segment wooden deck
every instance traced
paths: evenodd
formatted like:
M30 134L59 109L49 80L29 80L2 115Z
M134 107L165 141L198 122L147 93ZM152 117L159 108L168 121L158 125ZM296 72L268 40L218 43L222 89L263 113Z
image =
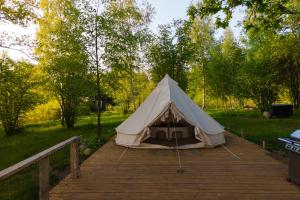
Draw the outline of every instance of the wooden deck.
M116 145L111 141L107 143L82 164L81 169L81 174L79 179L73 180L68 177L51 190L50 200L146 200L176 199L180 200L187 199L226 199L230 200L257 199L264 199L273 200L275 199L300 200L300 187L294 184L286 181L287 175L287 166L275 160L269 156L259 147L236 136L230 134L226 134L227 144L213 149L204 149L180 150L182 165L185 173L176 173L178 166L178 162L176 150L129 149L124 151L125 148Z

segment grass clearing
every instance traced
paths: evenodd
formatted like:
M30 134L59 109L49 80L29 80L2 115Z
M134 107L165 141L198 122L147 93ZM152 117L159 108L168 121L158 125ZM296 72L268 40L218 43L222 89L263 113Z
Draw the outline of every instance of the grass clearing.
M5 168L29 157L58 143L76 135L81 135L84 140L86 140L89 145L94 150L98 147L95 143L97 129L96 128L96 116L91 116L79 117L75 127L71 129L64 128L60 126L60 121L50 121L27 125L24 129L22 133L12 136L8 137L4 134L3 130L0 130L0 170ZM118 125L127 117L120 114L104 114L101 119L102 121L102 125L101 130L102 134L103 142L105 142L113 136L115 132L114 128Z
M49 121L26 125L22 133L9 137L5 136L3 130L0 130L0 170L4 169L37 153L71 137L76 135L80 135L87 145L93 151L97 150L100 146L111 138L115 132L114 128L122 122L127 117L119 114L106 114L104 113L101 119L102 123L101 131L102 133L102 140L100 144L97 140L96 116L91 116L79 117L75 127L71 129L61 127L60 121ZM33 165L12 176L4 181L0 182L0 200L23 199L38 200L38 165L33 163ZM50 185L53 186L57 184L68 172L69 168L69 145L50 155L49 158L51 170L50 171ZM81 160L85 157L81 156Z
M288 118L273 118L267 119L262 116L260 112L254 111L234 111L220 112L210 111L209 113L220 123L228 130L233 133L240 136L242 130L245 138L261 146L263 139L266 143L266 148L270 151L280 151L284 150L283 145L279 144L278 139L280 137L288 137L290 133L300 128L300 112L296 111L292 117Z

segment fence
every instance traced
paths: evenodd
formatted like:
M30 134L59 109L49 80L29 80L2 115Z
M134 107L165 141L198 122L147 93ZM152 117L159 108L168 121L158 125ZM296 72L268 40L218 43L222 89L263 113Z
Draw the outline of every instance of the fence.
M79 146L80 136L75 136L60 143L16 164L1 171L0 172L0 199L3 200L17 199L32 200L49 200L49 191L51 187L57 183L64 174L67 174L66 167L69 159L69 168L72 178L78 178L79 174ZM69 153L67 153L68 149L66 147L70 144ZM70 155L70 159L66 158L67 155Z

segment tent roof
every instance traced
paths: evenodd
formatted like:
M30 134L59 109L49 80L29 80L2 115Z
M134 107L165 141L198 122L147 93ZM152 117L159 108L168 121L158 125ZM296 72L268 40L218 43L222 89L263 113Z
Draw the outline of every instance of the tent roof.
M157 86L140 107L126 120L120 125L116 128L117 132L133 135L141 133L144 129L152 124L163 113L168 109L170 104L174 105L180 112L188 122L192 125L201 129L207 134L211 134L212 135L220 133L224 131L224 127L222 126L205 112L191 100L179 86L177 82L172 79L169 75L166 75L158 84Z

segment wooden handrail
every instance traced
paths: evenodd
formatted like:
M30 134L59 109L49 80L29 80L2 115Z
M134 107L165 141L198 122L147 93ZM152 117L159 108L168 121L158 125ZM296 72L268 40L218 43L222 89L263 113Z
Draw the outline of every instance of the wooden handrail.
M70 143L70 169L72 178L78 178L79 174L79 146L80 136L75 136L62 142L28 158L12 166L0 171L0 181L2 181L35 163L38 163L39 167L39 200L49 200L49 175L50 171L49 160L49 156L53 153L61 149Z
M51 154L61 149L65 146L71 143L78 142L79 142L80 138L79 136L75 136L62 142L45 150L26 159L20 162L1 171L0 172L0 181L2 181L7 178L15 174L29 166L34 163L36 163L44 158L49 156Z

